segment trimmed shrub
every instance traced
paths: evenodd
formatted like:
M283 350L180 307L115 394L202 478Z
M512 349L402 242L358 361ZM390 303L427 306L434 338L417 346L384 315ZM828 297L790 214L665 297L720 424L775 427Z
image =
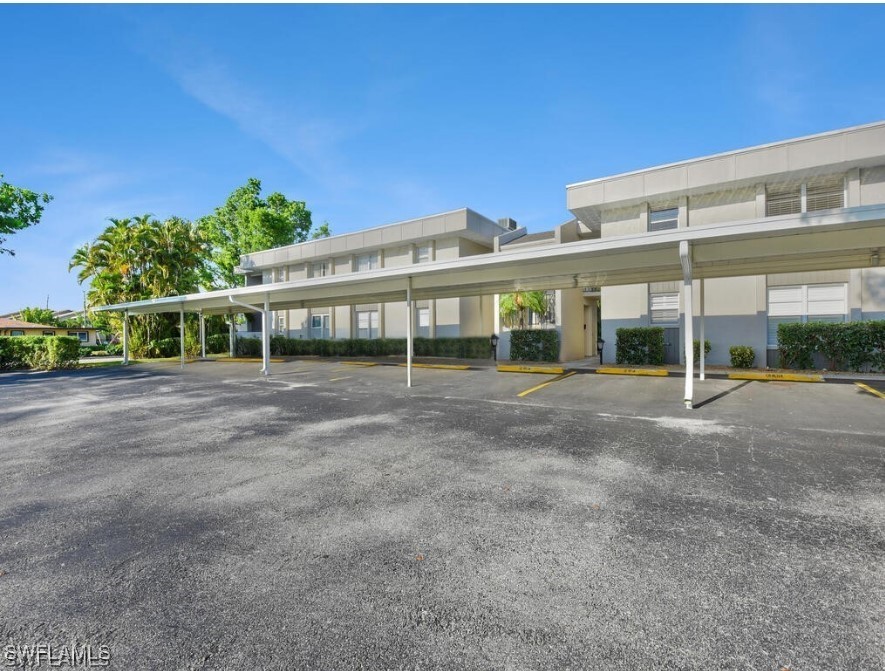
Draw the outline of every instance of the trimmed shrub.
M105 351L110 355L117 356L122 355L123 351L123 345L120 343L110 343L105 346Z
M735 368L751 368L754 366L755 358L755 353L752 347L737 345L729 348L731 366Z
M558 361L560 345L559 333L552 329L516 329L510 331L510 359L524 361ZM490 349L488 340L485 345Z
M176 337L174 338L166 338L149 342L147 355L151 358L168 358L180 356L180 339Z
M77 365L80 357L80 342L78 338L65 336L30 336L26 337L0 337L0 369L32 368L49 370L54 369L71 368Z
M876 321L837 323L819 322L797 323L783 323L778 326L778 344L782 366L789 368L809 369L814 367L814 354L820 354L828 361L829 370L850 370L859 371L867 367L873 370L885 370L885 320Z
M215 334L207 337L206 344L207 353L212 354L226 353L229 352L229 334Z
M638 365L662 365L664 361L664 329L660 327L637 327L633 328L617 328L616 333L616 360L617 364Z
M275 356L371 357L390 356L406 356L406 338L366 339L301 339L282 336L272 336L270 346L271 354ZM414 356L474 359L491 357L489 339L484 337L468 337L464 338L414 338ZM237 354L241 356L261 357L261 340L256 338L237 338ZM226 352L227 341L225 340L224 348Z
M693 342L693 347L694 357L695 361L699 361L700 357L700 342L697 338ZM710 341L705 339L705 345L704 349L705 357L710 353L711 349L711 345Z

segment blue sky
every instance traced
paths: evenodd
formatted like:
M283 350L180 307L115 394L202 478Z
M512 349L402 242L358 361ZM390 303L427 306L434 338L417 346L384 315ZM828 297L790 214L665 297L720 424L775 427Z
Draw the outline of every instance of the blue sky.
M17 256L0 256L0 313L48 302L56 309L80 306L83 292L66 266L74 248L99 234L109 218L148 213L196 218L211 211L250 176L261 178L265 189L307 201L317 224L327 219L335 234L467 206L495 219L509 215L536 232L566 220L565 184L666 162L885 119L885 57L879 33L885 21L885 7L795 6L26 6L0 5L3 102L0 106L0 171L7 181L55 196L40 224L8 239Z

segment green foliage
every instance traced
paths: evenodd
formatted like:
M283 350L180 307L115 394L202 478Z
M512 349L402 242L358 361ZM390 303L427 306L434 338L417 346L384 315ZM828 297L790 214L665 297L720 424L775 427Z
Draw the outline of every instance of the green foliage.
M235 274L234 269L240 262L240 255L309 240L312 225L311 214L304 201L290 201L282 193L272 193L265 199L261 198L261 181L250 177L245 185L234 190L225 203L212 214L202 218L199 222L200 228L211 246L211 274L214 284L221 288L242 286L243 278ZM328 225L324 223L316 232L320 236L329 234Z
M549 298L547 293L543 291L526 291L506 294L501 295L499 301L499 311L503 324L509 328L525 329L531 312L542 316L548 311L549 303Z
M406 356L406 338L372 339L302 339L273 336L271 340L271 354L277 356L371 357L380 356ZM414 355L421 357L476 358L490 358L489 339L482 337L464 338L414 338ZM239 356L261 357L261 340L256 338L238 338L236 351Z
M731 366L735 368L751 368L754 366L755 358L755 353L752 347L737 345L729 348Z
M49 309L37 307L27 307L20 311L19 315L19 319L26 322L42 325L54 326L59 324L53 311Z
M79 268L78 282L91 282L87 298L89 305L112 304L196 292L205 271L206 245L197 227L189 222L175 217L162 222L145 215L136 218L114 219L95 241L76 250L68 269ZM178 316L173 314L135 315L130 320L131 350L135 356L150 355L151 342L178 334ZM109 314L106 321L109 329L117 333L122 332L122 316ZM191 325L195 320L194 316L187 316Z
M850 370L859 371L867 367L874 370L885 370L885 321L867 321L863 322L833 323L821 322L795 323L783 323L778 325L778 344L782 366L789 368L809 369L814 367L814 356L817 352L825 357L831 370Z
M7 236L36 224L40 221L45 205L51 201L52 197L47 194L38 194L30 190L14 186L2 180L3 175L0 173L0 255L7 253L14 256L14 251L1 247L5 242Z
M521 361L557 361L559 356L560 340L558 331L551 329L532 329L528 330L511 330L510 335L510 359Z
M637 327L633 328L620 328L616 330L616 360L617 364L636 365L662 365L664 361L664 329L660 327Z
M693 349L694 357L695 361L699 361L700 357L700 342L697 338L693 342ZM704 350L705 356L710 353L711 349L711 345L710 341L705 339L705 345Z
M105 345L105 350L109 355L116 356L122 355L123 351L123 345L119 343L113 343Z
M0 369L32 368L49 370L54 369L71 368L77 365L80 357L80 344L78 338L63 336L30 336L26 337L0 337Z
M225 353L229 351L229 334L222 334L220 333L207 336L206 341L206 345L207 353L214 354Z

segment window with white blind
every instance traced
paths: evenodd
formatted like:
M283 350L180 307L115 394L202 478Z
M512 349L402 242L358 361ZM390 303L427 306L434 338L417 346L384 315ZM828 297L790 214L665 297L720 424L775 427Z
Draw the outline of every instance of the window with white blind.
M768 326L767 343L769 348L777 348L777 326L782 323L831 322L843 322L847 320L847 284L843 283L830 284L802 285L771 287L768 291Z
M665 293L651 293L649 296L649 307L651 324L668 324L678 322L679 316L679 292L667 292Z
M287 325L286 312L279 312L277 318L278 331L281 333L285 333L287 329Z
M672 208L653 210L649 213L648 227L648 231L657 231L675 229L678 227L678 207L672 207Z
M424 263L432 261L432 249L430 244L426 244L424 245L420 245L416 248L416 252L415 256L416 260L415 263Z
M316 278L325 277L329 274L329 267L327 262L319 262L313 264L312 269L312 277Z
M416 337L430 337L430 310L428 306L424 308L417 308L415 312L416 318Z
M845 207L844 179L842 176L810 179L807 183L781 184L769 185L766 189L766 216L775 216L818 211Z
M379 268L378 253L371 253L357 256L356 261L356 271L360 272L377 269Z
M379 316L378 311L356 311L357 333L357 338L366 339L373 339L378 337Z
M275 282L284 282L286 278L286 271L285 267L280 267L275 269Z

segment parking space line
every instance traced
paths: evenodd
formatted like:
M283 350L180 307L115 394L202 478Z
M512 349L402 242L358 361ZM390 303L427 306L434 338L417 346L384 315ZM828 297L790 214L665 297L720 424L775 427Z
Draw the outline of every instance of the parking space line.
M435 369L452 370L470 370L470 366L466 365L444 364L434 364L412 363L413 368ZM405 363L396 364L400 367L406 367L409 365Z
M524 397L534 392L544 388L554 383L572 376L578 372L576 371L570 371L557 376L552 379L534 386L516 395L519 397Z
M350 366L371 367L379 365L374 362L349 361L348 361L341 361L340 364Z
M863 383L857 382L855 384L860 388L865 391L878 397L885 400L885 394Z
M333 382L342 380L351 379L351 376L341 376L343 377L330 378L329 382Z

